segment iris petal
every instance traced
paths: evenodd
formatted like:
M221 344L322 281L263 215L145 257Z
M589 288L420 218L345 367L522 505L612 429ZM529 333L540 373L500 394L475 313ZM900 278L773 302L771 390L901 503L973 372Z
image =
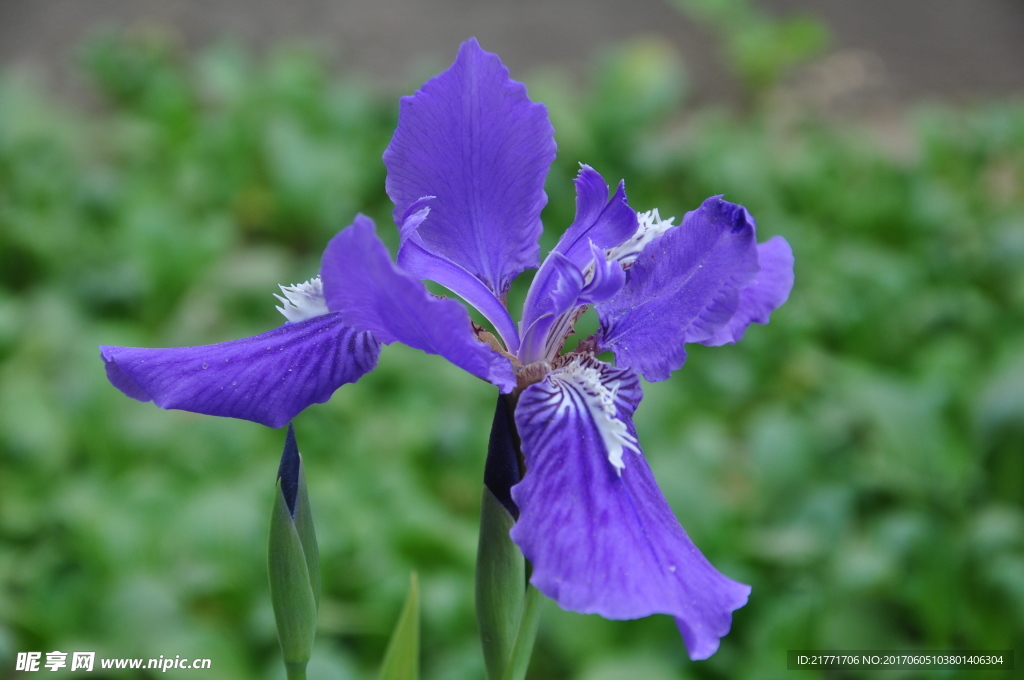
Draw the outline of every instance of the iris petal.
M578 300L578 304L594 304L603 302L611 298L624 286L626 279L626 274L620 262L603 258L604 250L592 242L590 243L593 266L593 270L589 281L581 291Z
M401 99L398 127L383 157L388 173L385 187L395 206L394 217L398 224L414 203L430 195L430 213L418 230L426 250L450 261L474 275L498 297L505 293L516 274L539 263L540 212L548 200L542 186L555 154L553 131L545 106L529 101L525 86L511 79L497 55L483 51L474 38L462 44L452 67L425 83L416 94Z
M574 221L562 236L555 249L573 261L581 268L585 268L590 259L589 244L593 243L602 249L609 249L630 238L638 227L636 212L628 206L623 181L619 184L612 198L608 198L609 188L600 174L590 166L581 163L581 168L574 182L577 191L576 214Z
M610 300L596 306L601 324L601 345L615 353L617 365L635 369L650 381L664 380L685 362L684 343L707 341L729 322L739 307L741 292L758 274L758 260L753 219L743 207L712 196L699 209L685 215L682 225L670 229L647 245L630 268L628 280L622 290Z
M577 190L576 217L555 248L540 267L529 290L524 306L522 324L524 334L545 312L550 314L548 296L557 284L560 275L557 258L552 257L558 253L574 264L582 272L594 258L593 247L609 249L628 239L637 230L637 218L635 212L627 205L624 186L621 182L613 197L608 198L609 189L602 176L589 166L581 165L580 171L574 182Z
M533 308L533 322L524 329L519 355L520 360L525 364L541 361L550 361L561 345L561 337L570 330L565 327L572 321L564 316L574 307L586 284L584 274L573 262L557 251L552 251L546 259L538 275L545 277L543 296L538 298ZM553 335L561 335L556 341Z
M129 397L142 401L152 401L159 407L248 420L272 427L282 427L310 404L326 402L338 387L357 380L375 367L379 353L379 344L369 333L359 332L343 324L340 315L332 313L289 324L259 335L212 345L170 348L99 347L110 381Z
M604 301L615 295L624 285L626 276L621 263L604 259L604 250L591 241L590 246L591 259L586 273L580 270L574 262L556 250L549 254L543 267L547 272L547 290L535 312L541 314L524 333L519 355L523 364L553 360L570 334L584 306Z
M504 392L510 392L516 384L510 361L475 337L467 310L459 302L432 296L421 281L398 268L391 261L386 248L377 236L373 221L359 214L353 223L334 237L325 250L321 266L324 294L329 308L340 313L346 322L357 328L371 332L382 342L389 344L396 341L432 354L440 355L466 371L496 385Z
M534 568L531 583L566 609L616 619L631 619L659 613L675 616L692 659L710 657L731 625L731 612L746 603L750 588L719 573L690 541L662 495L636 443L632 415L642 396L636 374L592 359L578 360L588 362L589 375L566 376L562 368L522 392L515 415L528 472L511 493L521 515L510 533ZM615 448L622 457L622 467L615 465ZM608 400L614 405L609 416Z
M398 253L397 262L401 269L421 279L433 281L447 288L481 312L494 326L509 352L514 353L519 350L519 337L514 323L506 308L479 279L452 261L437 255L428 250L414 229L408 229L409 236L403 241Z
M780 236L776 236L757 246L760 271L755 280L742 290L737 310L729 322L709 338L700 342L706 345L715 346L739 341L743 336L747 327L752 323L767 324L771 313L787 301L794 282L794 260L792 251L785 239Z

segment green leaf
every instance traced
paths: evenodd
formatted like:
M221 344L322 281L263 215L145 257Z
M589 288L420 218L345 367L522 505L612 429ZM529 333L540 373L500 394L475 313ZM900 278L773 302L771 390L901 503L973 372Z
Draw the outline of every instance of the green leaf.
M518 547L512 542L509 533L515 521L508 511L488 488L484 486L481 507L480 532L476 572L476 609L488 678L498 679L503 677L511 655L522 613L526 583L525 561Z
M380 680L419 680L419 590L417 573L413 572L411 576L410 590L398 621L392 634L378 678Z

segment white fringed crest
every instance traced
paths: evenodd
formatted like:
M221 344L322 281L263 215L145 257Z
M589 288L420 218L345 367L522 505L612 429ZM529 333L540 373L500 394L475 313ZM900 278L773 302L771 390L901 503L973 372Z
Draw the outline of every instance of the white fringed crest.
M580 395L590 414L602 439L609 461L620 476L625 466L623 458L625 448L637 453L641 452L635 437L629 433L626 423L619 419L616 398L621 381L610 377L602 368L612 368L588 355L577 355L568 363L550 373L547 378L552 383L564 389L571 390ZM573 402L564 400L559 410L571 408Z
M283 295L273 294L283 305L275 307L289 322L294 323L330 313L324 297L321 279L317 276L305 282L288 286L280 285Z
M638 228L632 237L620 245L607 251L607 259L612 260L618 260L625 268L633 263L646 245L656 238L677 225L673 225L674 217L670 217L666 219L661 218L657 208L643 213L637 213Z

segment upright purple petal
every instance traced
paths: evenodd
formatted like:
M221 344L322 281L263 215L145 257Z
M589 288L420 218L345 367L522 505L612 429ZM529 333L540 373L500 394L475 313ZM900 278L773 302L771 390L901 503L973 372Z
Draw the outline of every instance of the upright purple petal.
M398 127L383 157L388 171L386 189L396 207L394 213L397 223L420 198L430 196L430 214L418 230L426 249L468 271L500 297L520 271L539 264L540 212L547 200L542 186L555 154L553 131L545 106L531 102L523 85L509 78L508 71L496 55L483 51L475 39L464 42L452 67L425 83L416 94L401 99Z
M590 166L583 163L574 182L577 191L576 214L574 221L562 236L555 249L584 269L590 259L590 242L602 249L610 249L629 239L637 230L638 223L635 211L628 205L623 182L619 184L612 198L608 198L609 188L600 174Z
M549 312L547 297L558 283L559 271L553 253L559 253L581 270L585 270L594 257L591 244L602 250L613 248L631 237L637 229L637 216L627 203L623 182L619 185L614 195L608 199L609 189L602 176L589 166L581 165L580 171L574 182L577 190L576 217L555 248L541 266L533 280L524 305L522 324L522 330L524 334L540 317Z
M635 369L650 381L664 380L685 362L684 343L706 341L725 326L737 311L742 291L759 273L754 221L744 207L713 197L706 200L698 210L688 213L679 227L672 228L645 246L630 269L628 279L622 290L610 300L596 306L601 324L601 346L614 351L618 365Z
M525 364L545 360L549 361L559 349L560 339L556 340L551 336L569 332L570 319L564 317L576 304L580 294L586 285L584 274L573 262L560 253L553 251L548 256L537 275L544 277L543 294L533 299L527 316L524 316L522 342L517 357ZM531 300L528 296L528 305ZM529 326L525 325L530 320Z
M555 273L552 284L545 297L545 303L542 308L545 315L558 314L574 306L586 284L585 275L577 265L563 255L557 252L552 252L547 259Z
M725 577L708 562L690 540L660 492L637 444L631 416L642 396L636 374L589 358L576 360L523 391L515 415L527 469L524 479L511 492L521 515L510 533L534 568L530 582L565 609L616 619L631 619L659 613L675 616L692 659L710 657L731 625L731 612L746 603L750 588Z
M588 282L579 295L578 304L595 304L603 302L611 298L621 290L626 280L626 274L621 263L615 260L604 259L604 250L592 242L590 243L593 266L593 271Z
M755 280L742 290L737 310L728 323L709 338L699 342L706 345L715 346L739 341L743 336L747 327L752 323L767 324L771 313L787 301L794 282L794 260L791 248L783 237L776 236L757 246L760 270Z
M537 317L524 333L519 353L520 360L525 364L540 361L551 361L558 353L566 337L571 334L583 306L605 301L615 295L624 285L626 276L621 264L616 261L605 260L605 251L590 241L590 260L586 272L580 270L575 263L558 251L551 251L542 268L547 278L547 290L533 309L533 316Z
M510 392L516 384L510 361L475 337L467 310L458 302L433 296L418 279L402 271L391 262L386 248L376 235L373 221L359 214L353 224L340 232L329 243L322 260L321 275L327 305L354 327L371 332L381 341L387 344L397 341L432 354L437 354L474 375L495 384L504 392Z
M161 349L101 346L100 350L110 382L128 396L141 401L152 401L159 407L248 420L272 427L282 427L310 404L326 402L338 387L357 380L376 366L380 344L369 334L344 325L340 315L332 313L289 324L256 336L212 345Z

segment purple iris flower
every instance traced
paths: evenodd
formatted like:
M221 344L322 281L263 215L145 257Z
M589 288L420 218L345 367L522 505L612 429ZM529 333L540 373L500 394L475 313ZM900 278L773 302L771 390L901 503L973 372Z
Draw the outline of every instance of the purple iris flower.
M244 418L276 427L374 367L380 343L399 342L441 356L511 395L526 473L511 493L520 515L510 534L532 565L531 583L566 609L626 620L658 613L673 615L692 659L708 658L731 627L731 612L747 603L750 588L719 573L693 545L659 490L640 448L632 416L642 397L639 377L661 381L685 363L685 343L719 345L739 341L750 323L763 323L788 297L793 281L793 253L781 236L757 244L754 221L745 208L713 196L675 225L655 210L638 215L627 203L623 183L613 193L598 172L583 164L576 180L577 217L542 264L539 257L540 213L547 200L543 185L557 148L545 106L532 102L500 61L472 39L463 44L453 65L400 103L399 125L383 157L401 243L395 264L369 218L361 215L332 239L324 253L319 280L285 289L287 325L257 337L204 347L164 349L101 347L111 381L129 396L165 407ZM529 268L538 268L526 297L521 322L515 324L504 301L514 277ZM566 354L561 350L580 316L593 306L600 321L599 331ZM437 282L476 308L492 325L494 333L474 324L461 302L432 295L421 280ZM615 366L596 357L605 350L614 353Z

